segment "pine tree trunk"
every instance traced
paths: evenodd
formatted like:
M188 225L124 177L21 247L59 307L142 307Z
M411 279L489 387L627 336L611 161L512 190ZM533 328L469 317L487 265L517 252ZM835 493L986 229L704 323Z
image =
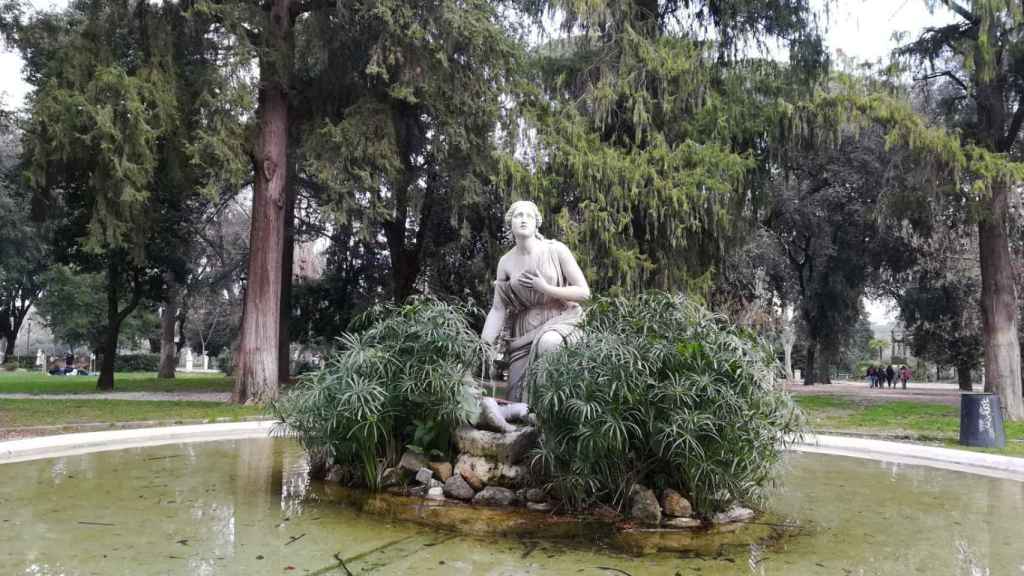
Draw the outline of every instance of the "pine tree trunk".
M972 391L972 371L970 366L957 366L957 374L959 390L968 392Z
M164 379L174 379L177 362L177 347L175 341L175 331L178 308L179 292L177 283L168 274L167 283L167 295L161 319L160 363L158 377Z
M0 364L6 363L9 359L17 356L17 342L21 327L31 307L31 303L27 303L22 306L17 306L13 305L2 312L6 317L0 320L3 324L2 332L0 330L0 340L4 340L4 344L0 352Z
M5 364L10 359L16 357L17 332L12 330L11 334L7 335L5 339L5 343L3 349L2 357L0 357L0 364Z
M11 337L6 340L4 346L3 355L0 359L0 364L5 364L8 360L8 358L12 358L16 356L16 337Z
M285 184L287 172L288 94L292 57L291 0L271 0L269 20L263 30L266 43L260 62L260 74L258 115L260 127L255 163L255 176L245 308L238 355L237 374L232 398L235 403L264 403L278 397L279 347L282 260L284 228Z
M119 331L117 327L109 326L104 337L104 350L101 356L101 361L100 372L97 383L97 389L104 391L111 391L114 387L114 373L119 335Z
M795 333L793 320L788 317L788 312L784 306L782 318L783 326L781 338L783 346L784 356L784 369L787 380L793 380L794 376L792 366L792 352L795 342Z
M816 351L817 345L813 338L811 338L807 346L805 371L803 385L813 385L815 382L815 373Z
M784 359L784 369L787 380L793 380L794 375L792 367L792 351L794 346L794 342L792 339L788 340L783 339Z
M279 384L283 386L289 382L290 374L290 334L291 304L294 264L295 234L295 223L296 181L295 160L290 160L288 166L288 177L286 183L285 230L282 260L280 315L279 322L280 326L279 335Z
M119 293L118 289L121 281L121 277L113 260L108 266L107 275L107 327L103 342L104 349L101 362L100 372L97 383L97 389L104 391L111 391L114 387L114 372L120 324L118 310Z
M991 196L985 216L979 223L979 236L982 290L981 300L983 325L985 391L999 394L1008 420L1024 420L1024 400L1022 396L1020 353L1017 329L1017 304L1006 222L1009 188L1005 183L995 183L992 187Z

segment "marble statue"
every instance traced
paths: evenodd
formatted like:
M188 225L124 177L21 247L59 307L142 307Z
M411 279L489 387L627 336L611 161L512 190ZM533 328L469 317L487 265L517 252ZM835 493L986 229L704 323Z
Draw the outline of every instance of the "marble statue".
M527 403L526 375L529 365L535 358L558 348L573 335L582 316L581 302L590 299L590 288L572 253L563 243L543 237L538 231L542 217L536 205L529 201L517 201L506 211L505 220L516 245L499 260L494 287L493 302L481 335L484 344L493 350L504 329L508 325L507 353L509 368L507 399L513 403Z

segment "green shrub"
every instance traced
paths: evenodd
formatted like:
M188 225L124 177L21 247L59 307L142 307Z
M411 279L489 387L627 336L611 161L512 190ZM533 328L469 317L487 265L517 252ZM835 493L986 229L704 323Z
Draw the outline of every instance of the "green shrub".
M232 376L235 370L236 366L233 352L230 347L225 347L216 358L216 362L218 369L222 371L227 376Z
M480 338L466 323L464 310L430 299L419 299L401 307L380 307L369 313L365 319L370 328L358 334L346 334L339 338L341 351L328 358L323 369L304 374L293 389L272 406L275 414L299 439L316 464L333 463L351 466L359 475L360 480L372 489L379 489L381 474L387 467L396 465L403 450L411 444L433 442L448 435L438 433L475 419L479 404L463 384L464 375L481 360ZM429 446L418 446L426 452Z
M9 356L7 360L8 362L12 362L16 364L18 368L29 370L40 370L40 367L35 365L36 359L36 355L19 355L17 356Z
M160 360L159 354L145 353L137 354L118 354L115 359L115 371L122 372L156 372L159 370ZM97 358L96 363L97 371L101 365L101 359Z
M801 428L801 413L776 383L778 366L768 345L690 301L665 294L649 294L632 298L601 299L589 308L579 339L536 363L531 372L531 404L539 419L542 434L540 447L534 451L533 467L570 509L581 510L599 502L622 507L634 482L658 489L671 487L688 496L699 514L706 516L727 506L733 499L757 506L787 443Z

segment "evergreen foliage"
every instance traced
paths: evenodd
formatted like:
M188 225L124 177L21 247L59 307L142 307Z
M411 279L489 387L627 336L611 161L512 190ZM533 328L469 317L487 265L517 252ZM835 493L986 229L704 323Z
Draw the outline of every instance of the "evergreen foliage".
M159 36L160 27L145 12L145 3L139 5L142 14L133 13L133 4L127 1L104 3L78 1L65 12L41 15L21 31L19 38L29 71L29 81L38 87L31 105L31 116L24 141L29 183L49 200L55 192L81 194L82 228L75 236L87 252L99 254L111 249L124 249L137 265L145 262L144 247L152 220L151 199L153 178L157 169L160 140L179 120L166 37Z
M971 390L972 371L979 368L983 354L980 310L980 271L977 259L976 241L957 228L941 227L929 238L918 239L915 248L918 258L913 267L900 276L900 289L896 295L902 323L915 357L921 358L937 364L956 367L961 388Z
M528 121L518 155L526 158L526 166L512 160L503 165L512 195L539 199L563 238L577 254L584 270L597 292L612 290L707 288L714 268L720 265L727 248L739 243L761 201L757 180L769 170L770 147L775 144L779 119L787 113L787 100L809 92L815 78L824 70L825 57L812 14L803 0L763 3L743 1L665 2L638 0L609 0L595 3L551 2L550 7L563 11L566 36L535 49L535 89L525 91L520 111ZM770 37L786 42L794 58L791 64L739 57L739 44L767 42Z
M508 18L499 3L484 1L420 3L390 0L383 3L356 3L333 19L311 18L297 24L296 73L301 172L319 187L321 203L336 216L342 226L358 235L363 246L373 244L379 236L386 242L389 293L399 303L416 290L464 296L466 291L481 303L488 298L486 277L493 272L502 202L492 180L496 167L496 128L504 122L501 98L510 92L519 53ZM451 274L452 260L463 266L459 274Z
M31 220L31 192L23 183L20 172L22 167L19 161L20 148L17 143L21 132L16 129L13 117L6 116L0 109L0 340L4 340L4 345L0 350L0 364L6 355L14 354L17 338L21 327L31 308L43 290L43 277L50 264L51 231L49 227Z
M45 321L56 340L72 347L84 346L91 351L101 353L106 335L107 297L107 285L103 274L84 272L71 266L54 265L43 275L42 282L47 288L37 302L38 313ZM119 329L120 337L129 342L143 340L152 335L157 321L150 308L142 307L136 309L124 319ZM127 296L123 294L118 306L125 306Z
M770 232L770 244L765 246L784 255L785 289L793 295L805 338L801 339L805 350L804 383L827 382L830 364L840 359L842 350L863 312L861 300L878 283L883 266L898 267L897 260L907 254L908 248L892 223L900 221L885 209L887 197L920 191L919 176L913 157L902 150L886 150L884 134L878 127L856 130L847 128L835 144L819 148L808 146L779 163L785 170L771 180L772 201L765 213L764 227Z
M466 310L431 299L414 299L404 306L380 306L372 309L363 319L370 327L359 333L339 337L340 351L327 359L324 369L304 375L297 386L272 405L275 415L294 433L315 462L350 465L361 474L360 481L374 490L380 487L381 475L386 468L394 466L407 446L432 435L446 450L448 430L476 419L478 401L464 385L463 379L472 368L479 364L482 352L479 337L466 323Z
M166 274L184 278L185 249L196 212L204 202L199 196L202 174L192 162L192 139L219 115L217 108L203 108L205 85L217 86L214 62L203 57L211 39L185 19L181 6L169 3L158 7L148 2L75 0L65 10L38 13L18 29L16 40L26 62L26 78L35 86L23 140L26 178L34 193L34 216L49 218L57 229L57 260L75 265L77 273L106 273L105 359L97 386L104 390L113 388L113 364L121 325L143 298L160 302Z
M981 301L986 391L1000 394L1006 416L1012 420L1024 419L1018 309L1009 234L1013 188L1022 180L1020 135L1024 120L1024 52L1021 48L1021 33L1024 28L1024 14L1019 3L1002 0L974 0L965 5L955 0L944 0L943 4L957 15L957 21L945 26L926 29L918 39L903 47L900 52L915 64L923 83L934 82L956 92L954 104L946 109L945 121L958 129L956 133L965 151L984 150L991 161L975 164L969 176L985 183L973 204L976 208L969 212L977 224L981 287ZM1015 169L1010 177L994 177L1006 163L1007 158L1014 161ZM975 183L972 192L980 188Z
M650 292L640 297L600 299L590 308L579 339L543 359L532 375L532 409L537 413L542 433L541 445L533 459L549 485L570 509L581 510L598 501L622 507L633 484L675 489L688 496L698 513L707 516L737 500L758 504L784 449L801 429L801 414L776 382L777 361L763 340L729 325L725 319L679 296Z

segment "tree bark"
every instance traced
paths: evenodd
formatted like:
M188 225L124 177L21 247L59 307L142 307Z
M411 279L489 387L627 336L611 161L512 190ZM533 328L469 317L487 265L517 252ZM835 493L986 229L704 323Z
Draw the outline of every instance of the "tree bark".
M16 346L20 329L32 306L41 291L35 292L28 298L20 298L25 295L24 285L13 288L8 296L9 305L0 312L3 316L0 320L0 337L5 343L0 353L0 364L6 363L9 356L16 356Z
M237 374L232 399L236 403L263 403L278 398L279 346L282 262L284 227L285 183L287 172L288 92L292 62L292 29L291 0L271 0L269 18L263 30L265 45L260 61L259 105L257 113L260 127L254 162L255 177L249 251L248 278L238 355Z
M104 337L103 350L101 357L100 373L97 383L97 389L103 391L111 391L114 387L114 375L116 352L119 335L119 329L109 324L108 329Z
M813 385L815 382L815 373L816 369L815 365L816 359L816 351L817 345L815 340L811 338L807 346L805 368L805 372L803 375L803 385Z
M114 370L119 328L117 318L119 293L118 288L120 279L115 265L112 260L107 269L107 329L103 339L103 350L101 361L100 372L97 383L97 389L104 391L114 390Z
M784 369L787 380L792 380L794 376L792 366L792 352L795 342L795 332L789 323L783 330L782 339L784 355Z
M108 307L107 314L108 324L103 343L103 353L101 357L101 368L97 383L97 388L102 391L109 391L114 389L114 374L120 328L125 318L133 312L141 298L141 293L139 285L133 285L133 292L131 300L124 309L119 310L119 301L120 295L118 289L125 280L124 275L114 256L107 256L111 259L107 269L107 303Z
M17 331L12 330L10 334L6 335L4 339L3 355L0 358L0 364L4 364L9 360L7 358L16 357Z
M970 366L957 366L957 374L959 390L968 392L972 391L972 370Z
M167 295L161 319L160 363L158 377L164 379L174 379L177 362L177 348L175 340L175 330L178 313L179 287L172 274L168 274L166 278L167 288Z
M999 394L1008 420L1024 420L1024 400L1022 396L1020 352L1017 328L1017 305L1006 221L1009 208L1008 204L1009 186L1004 183L993 183L988 209L979 224L979 238L982 290L981 297L984 352L985 391Z
M294 264L295 236L296 172L295 160L290 158L288 165L288 171L286 185L286 200L284 222L285 227L282 259L281 276L282 285L281 290L279 328L279 372L278 379L281 386L287 385L290 377L290 334L291 304Z

